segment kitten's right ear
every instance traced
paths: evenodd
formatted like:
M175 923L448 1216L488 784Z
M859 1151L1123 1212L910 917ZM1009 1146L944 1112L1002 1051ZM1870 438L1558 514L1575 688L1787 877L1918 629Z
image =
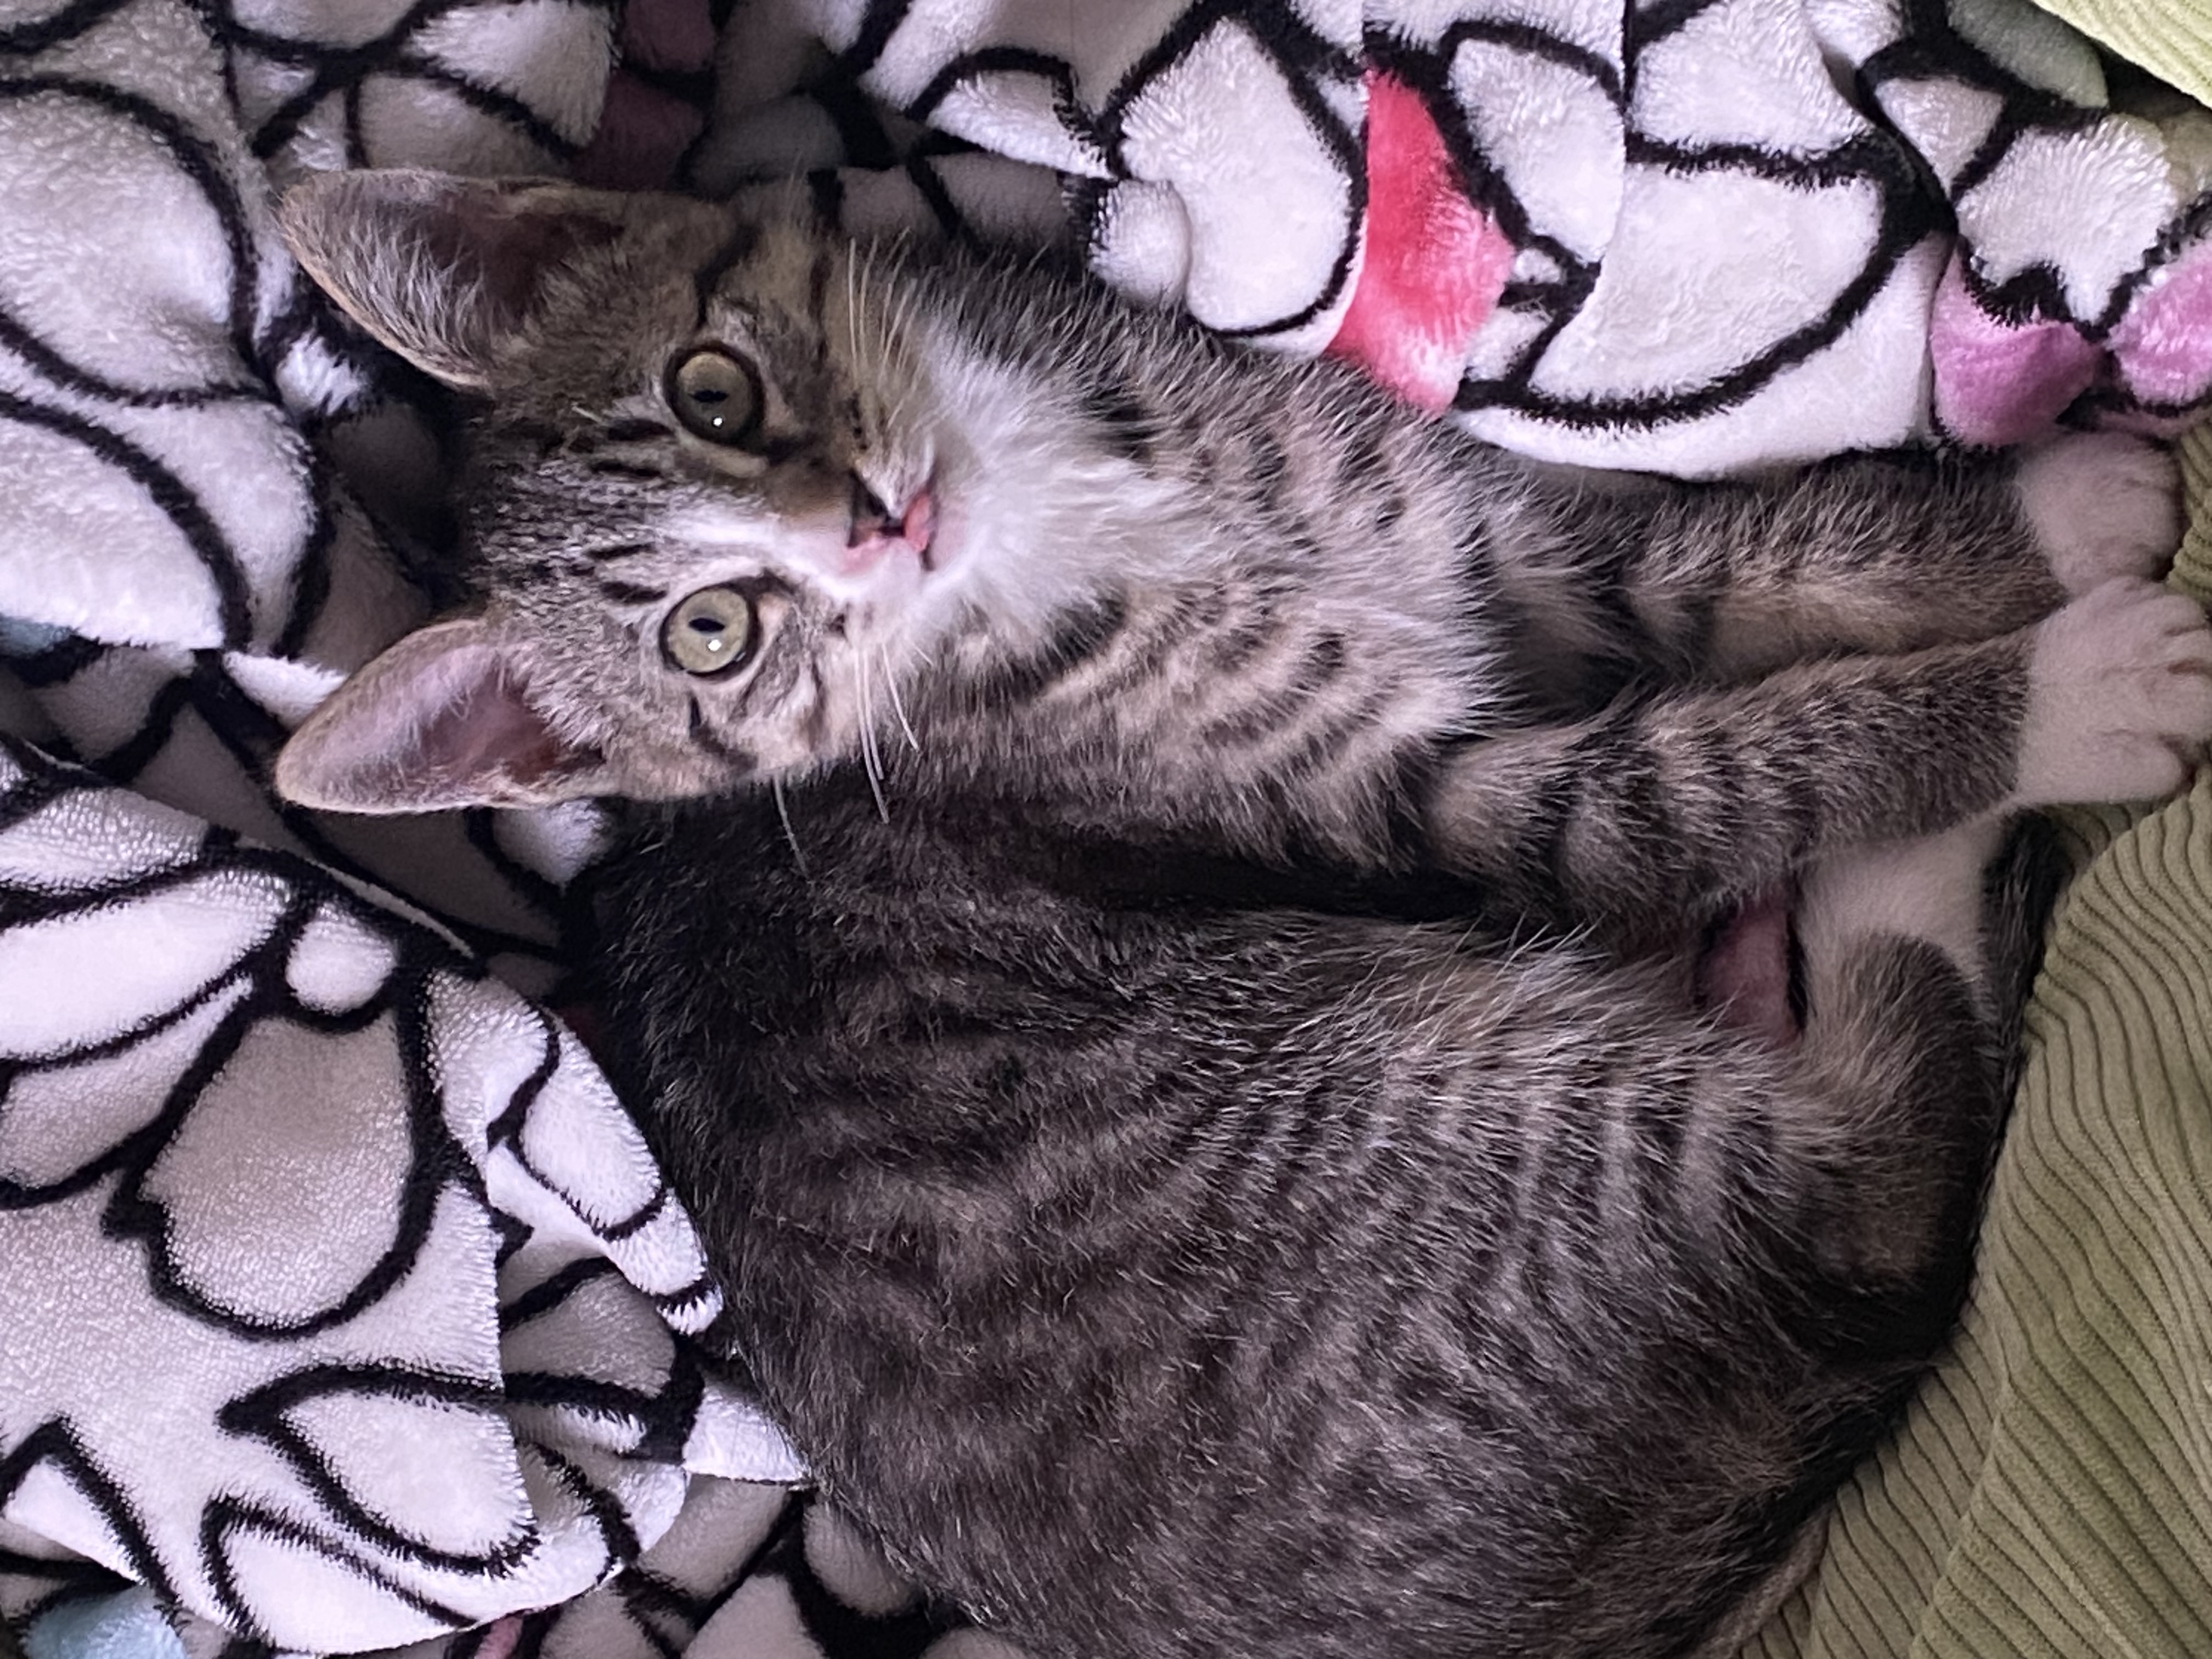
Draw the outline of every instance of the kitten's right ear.
M276 759L273 781L279 795L314 809L374 814L410 813L478 805L544 805L608 788L609 771L600 754L564 738L530 701L509 648L495 625L481 617L436 623L400 640L347 680L296 730Z
M546 281L580 249L617 238L623 225L623 198L546 179L467 179L418 169L339 171L313 176L287 192L278 216L286 243L310 276L377 339L441 380L467 388L482 388L497 343L519 327L540 301Z

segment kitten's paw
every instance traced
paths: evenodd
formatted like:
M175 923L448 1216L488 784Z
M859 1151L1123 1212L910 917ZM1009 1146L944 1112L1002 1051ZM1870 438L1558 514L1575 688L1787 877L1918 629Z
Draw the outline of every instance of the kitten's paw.
M2145 440L2118 433L2088 433L2060 436L2026 456L2015 477L2021 506L2053 573L2070 596L2078 597L2115 576L2152 576L2163 572L2179 545L2183 528L2179 466L2167 451Z
M2021 805L2148 799L2180 789L2212 735L2212 624L2197 602L2141 578L2124 577L2106 582L2039 625L2032 635L2028 702L2014 800Z

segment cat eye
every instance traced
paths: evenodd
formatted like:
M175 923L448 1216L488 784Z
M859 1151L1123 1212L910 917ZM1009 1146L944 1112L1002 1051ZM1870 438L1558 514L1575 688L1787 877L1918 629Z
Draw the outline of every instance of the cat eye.
M758 630L756 607L750 597L731 586L705 588L685 598L669 613L661 630L663 656L674 666L688 673L701 676L720 674L749 661L757 646Z
M673 361L666 374L664 391L669 405L683 426L696 436L720 446L744 446L757 438L764 409L764 398L757 371L745 360L719 346L694 349Z

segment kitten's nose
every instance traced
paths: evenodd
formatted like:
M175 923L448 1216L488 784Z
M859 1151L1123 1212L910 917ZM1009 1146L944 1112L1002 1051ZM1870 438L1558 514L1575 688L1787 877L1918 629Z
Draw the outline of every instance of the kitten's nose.
M896 528L892 511L856 472L851 477L851 522L847 546L853 548Z

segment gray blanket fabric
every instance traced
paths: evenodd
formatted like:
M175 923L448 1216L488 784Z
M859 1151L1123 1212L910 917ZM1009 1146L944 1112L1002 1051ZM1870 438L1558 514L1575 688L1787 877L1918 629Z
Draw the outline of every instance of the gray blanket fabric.
M692 1343L719 1305L688 1222L572 1027L578 894L599 836L591 809L362 823L285 808L265 784L282 735L348 672L453 596L443 489L455 415L448 399L351 333L304 283L271 233L275 191L309 170L401 163L730 193L803 173L809 200L855 228L1073 244L1123 289L1274 349L1340 355L1438 414L1539 456L1709 475L1880 443L2019 441L2066 419L2179 426L2212 389L2212 117L2152 93L2117 108L2093 52L2022 0L0 0L0 1613L33 1656L405 1652L424 1659L1003 1653L925 1606L805 1492L791 1449Z

